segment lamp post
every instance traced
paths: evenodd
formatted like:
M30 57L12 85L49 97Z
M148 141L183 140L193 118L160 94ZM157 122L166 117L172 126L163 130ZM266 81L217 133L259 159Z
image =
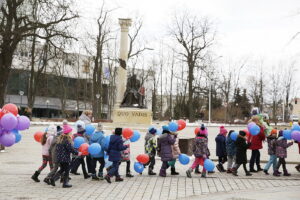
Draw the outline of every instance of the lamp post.
M77 120L78 109L77 105L75 108L75 117Z
M48 106L50 101L48 99L46 100L47 110L47 117L49 117L49 111Z
M97 118L99 118L99 109L98 111L99 106L99 102L100 94L98 93L96 94L97 102Z
M211 82L212 82L210 78L209 83L209 125L211 122L211 86L212 86Z
M21 103L20 108L22 108L22 96L24 95L24 91L19 91L20 99L21 99Z

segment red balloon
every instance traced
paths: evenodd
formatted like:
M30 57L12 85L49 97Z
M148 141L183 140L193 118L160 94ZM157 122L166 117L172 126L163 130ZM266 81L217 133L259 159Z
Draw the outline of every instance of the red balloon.
M4 115L8 113L11 113L16 116L18 115L18 109L16 105L14 104L7 104L3 106L0 114L0 118Z
M141 154L136 157L137 161L143 164L147 164L149 161L149 156L146 154Z
M85 143L84 143L82 144L81 145L78 150L80 150L78 151L82 153L82 155L87 155L90 153L88 152L89 144Z
M123 137L126 139L130 139L133 135L133 133L134 133L132 129L128 128L124 128L122 132Z
M178 127L178 129L179 131L184 129L186 126L186 122L183 120L179 120L177 121Z
M246 137L249 138L251 135L248 129L246 129L242 130L246 133Z
M35 141L40 143L41 142L41 138L43 137L44 132L39 131L35 133L34 136Z
M194 131L195 135L197 135L200 131L200 127L196 127Z

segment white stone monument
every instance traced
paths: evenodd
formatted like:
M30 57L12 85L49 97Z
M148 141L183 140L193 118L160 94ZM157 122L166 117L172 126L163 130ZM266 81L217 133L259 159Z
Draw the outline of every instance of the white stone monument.
M152 114L151 110L134 108L119 108L123 100L126 89L127 81L127 71L128 49L128 37L129 27L131 26L132 20L130 19L119 19L119 23L121 27L120 50L120 57L119 59L120 65L117 69L116 82L116 95L115 106L113 114L113 123L125 123L148 124L152 124Z

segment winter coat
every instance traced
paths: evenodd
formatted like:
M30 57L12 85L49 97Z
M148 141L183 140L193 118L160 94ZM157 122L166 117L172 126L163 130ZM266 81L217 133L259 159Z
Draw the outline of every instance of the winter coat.
M156 156L157 144L157 140L155 136L155 134L152 134L148 132L145 137L145 153L149 155L149 157L154 157Z
M124 161L129 161L130 159L130 140L123 139L123 143L125 147L126 145L127 149L125 149L125 150L121 152L121 160Z
M57 163L57 157L56 152L57 140L59 136L55 136L53 139L49 148L49 155L51 156L52 160L53 163Z
M56 146L56 152L57 162L60 163L69 163L71 159L70 160L70 155L71 153L77 155L78 155L78 151L74 148L73 147L71 143L68 143L70 142L66 140L61 143L58 143Z
M228 156L235 156L236 154L236 148L235 141L231 139L230 135L229 134L226 140L226 152Z
M173 136L171 137L175 139L175 142L173 146L172 144L172 153L173 159L174 159L178 158L181 153L179 146L179 138L177 136Z
M121 159L121 151L124 151L127 147L123 145L123 141L121 136L119 135L111 135L110 140L110 142L108 148L107 153L109 157L109 161L120 161Z
M47 140L46 138L46 142L43 146L42 144L42 155L47 156L49 156L49 149L53 139L54 135L49 133L47 133L46 136Z
M80 117L79 116L79 120L83 121L85 124L86 125L91 124L91 120L88 116L83 113L82 113Z
M174 137L173 139L171 135L167 133L163 133L159 138L158 142L158 146L159 154L161 158L162 161L171 161L173 160L172 149L172 144L173 146L176 141Z
M89 142L89 144L98 143L101 147L101 151L96 155L94 155L91 157L96 158L103 158L104 156L105 140L104 132L102 131L96 131L98 132L94 132L91 136Z
M202 156L208 157L210 153L209 154L208 145L208 139L206 137L202 136L197 136L194 140L193 146L192 149L195 157L204 157Z
M275 155L276 153L276 137L272 135L271 134L268 138L267 136L268 150L268 155Z
M218 134L215 139L216 143L216 156L221 157L227 156L226 149L226 137L222 134Z
M264 132L264 130L261 126L260 128L260 133L258 135L254 136L251 135L249 138L248 142L251 142L251 144L249 148L252 150L256 150L261 149L263 148L262 143L265 139L266 138Z
M249 144L246 143L246 139L239 135L238 135L237 139L235 143L236 147L236 163L238 164L242 164L247 163L247 150L251 144L247 143Z
M287 156L287 148L293 144L293 142L289 142L288 144L286 139L283 138L285 137L279 137L277 141L276 142L276 156L279 158L286 158Z

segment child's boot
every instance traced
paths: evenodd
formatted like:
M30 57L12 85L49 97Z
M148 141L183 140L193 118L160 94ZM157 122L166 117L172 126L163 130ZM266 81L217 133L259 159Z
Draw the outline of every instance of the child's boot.
M117 182L121 182L125 180L119 176L117 177L116 177L115 181Z
M135 177L130 173L132 172L127 172L126 175L126 177L130 178Z
M227 173L232 173L232 169L230 168L228 168L227 171Z
M156 175L156 173L154 173L152 168L149 167L148 171L148 175L152 176L150 175Z
M50 182L50 178L48 177L46 177L43 181L49 185L52 184Z
M64 176L63 179L63 186L61 187L66 188L68 188L73 187L71 186L73 185L69 184L69 180L67 176Z
M109 175L106 175L104 179L109 183L111 183L111 179Z
M216 165L216 169L217 168L219 172L223 172L222 171L221 165L222 166L220 163Z
M186 174L188 178L192 178L191 174L193 170L192 168L191 168L187 170L186 173Z
M300 172L300 164L295 167L298 172Z
M178 171L177 173L175 167L171 167L171 175L179 175Z
M252 175L248 170L246 173L246 176L252 176Z
M99 171L98 176L100 180L104 180L103 173Z
M237 171L237 169L233 168L232 169L232 173L234 176L238 176Z
M257 165L257 169L258 173L259 171L263 171L263 170L260 165Z
M206 172L202 172L201 175L202 178L206 178Z
M225 170L223 165L221 164L220 163L221 167L220 165L221 169L221 172L226 172L226 170Z
M40 174L41 173L37 171L36 170L34 174L33 174L31 178L36 182L40 182L40 179L39 181L38 177Z
M166 170L164 169L160 169L160 171L159 176L164 177L166 177Z
M195 169L195 174L201 174L200 170L199 169L199 164Z
M287 170L284 170L284 172L283 176L291 176L291 174L289 174Z
M264 175L269 175L268 171L264 169L263 172L266 174Z
M99 179L96 174L92 174L92 180L94 180L98 181Z
M280 174L278 170L275 170L273 174L273 176L280 176Z

